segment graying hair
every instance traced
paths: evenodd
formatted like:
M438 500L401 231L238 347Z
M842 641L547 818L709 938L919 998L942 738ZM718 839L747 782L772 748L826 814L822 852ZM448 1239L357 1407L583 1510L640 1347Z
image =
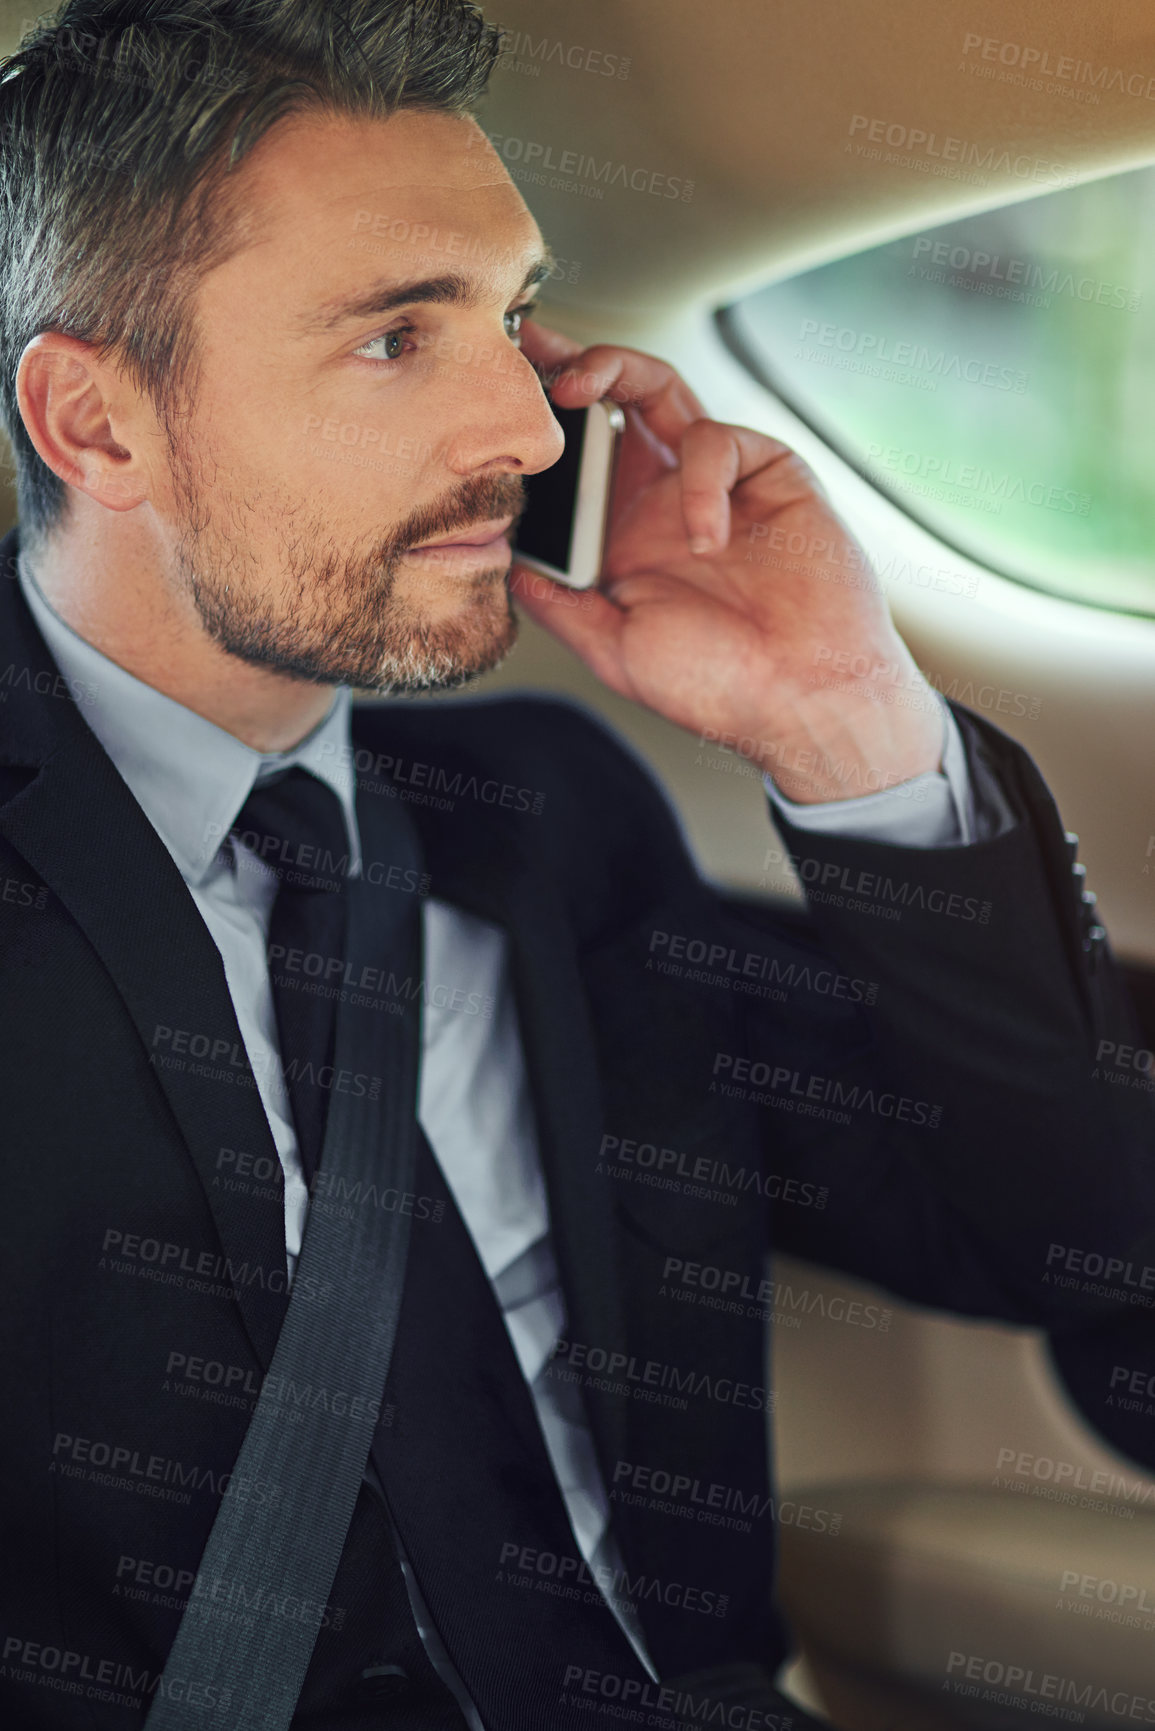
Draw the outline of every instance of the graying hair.
M16 396L17 367L26 344L41 331L58 331L94 345L102 359L113 356L151 401L172 444L175 422L195 397L199 348L190 305L203 276L242 249L247 233L229 176L276 121L310 109L385 118L403 108L468 115L483 94L501 48L500 33L469 0L69 0L26 33L14 54L0 61L0 421L14 448L21 536L33 546L61 522L67 509L67 486L39 457L22 423Z

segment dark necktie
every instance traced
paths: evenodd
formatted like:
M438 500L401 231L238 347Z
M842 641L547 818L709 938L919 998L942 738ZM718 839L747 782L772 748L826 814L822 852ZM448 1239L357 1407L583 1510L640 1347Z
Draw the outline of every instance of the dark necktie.
M333 1054L336 997L343 967L345 905L344 886L349 866L349 844L343 811L336 793L306 770L294 768L255 787L230 832L279 876L268 932L268 957L280 1052L305 1178L311 1183L319 1160L330 1090L326 1085Z

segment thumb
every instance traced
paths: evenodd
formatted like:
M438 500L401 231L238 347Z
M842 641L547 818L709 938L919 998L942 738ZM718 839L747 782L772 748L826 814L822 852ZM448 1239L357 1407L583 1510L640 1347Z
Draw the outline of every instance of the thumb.
M574 652L610 688L626 696L621 667L620 640L626 614L597 589L575 590L515 561L511 571L510 593L530 617Z

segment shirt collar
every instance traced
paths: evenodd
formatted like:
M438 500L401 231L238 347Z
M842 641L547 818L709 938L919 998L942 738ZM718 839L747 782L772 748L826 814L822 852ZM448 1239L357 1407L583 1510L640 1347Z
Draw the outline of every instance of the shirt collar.
M360 841L355 809L355 773L351 739L351 691L339 686L327 715L306 737L286 753L261 753L126 671L87 642L53 610L23 560L19 560L19 583L32 615L63 676L85 688L84 717L177 864L188 886L197 888L209 872L219 848L257 782L296 765L310 771L340 798L349 840L351 876L360 872Z

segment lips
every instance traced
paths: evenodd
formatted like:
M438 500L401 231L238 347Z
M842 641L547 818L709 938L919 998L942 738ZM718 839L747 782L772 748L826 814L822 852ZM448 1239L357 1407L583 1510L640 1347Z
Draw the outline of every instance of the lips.
M513 521L512 516L472 526L452 538L422 543L409 550L416 553L433 552L457 548L482 548L491 547L502 541L508 533Z

